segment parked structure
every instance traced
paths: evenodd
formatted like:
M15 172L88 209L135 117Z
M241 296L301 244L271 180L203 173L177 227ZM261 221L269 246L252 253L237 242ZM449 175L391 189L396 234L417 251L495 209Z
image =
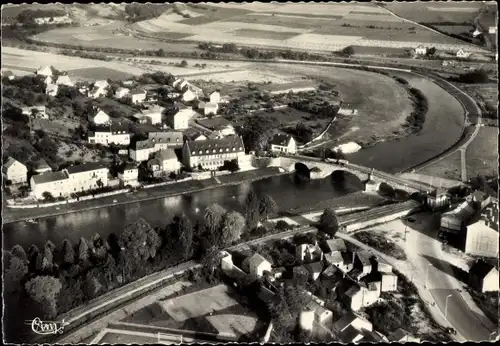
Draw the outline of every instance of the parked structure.
M22 184L27 183L27 175L28 171L26 166L12 157L9 157L4 163L2 167L2 172L5 179L9 181L13 184Z
M276 134L272 139L270 143L271 149L272 152L276 152L294 154L297 152L297 147L296 142L292 136L291 135L283 134Z

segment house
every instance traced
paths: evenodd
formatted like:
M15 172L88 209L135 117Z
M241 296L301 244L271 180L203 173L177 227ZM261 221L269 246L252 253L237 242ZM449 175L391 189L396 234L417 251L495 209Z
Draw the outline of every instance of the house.
M115 97L119 99L120 99L130 94L130 89L122 87L120 87L116 90L115 95Z
M98 97L103 97L107 95L107 92L105 88L102 88L95 86L89 91L88 92L88 97L95 99L100 98Z
M344 303L352 309L350 310L356 311L364 307L369 306L376 302L379 299L381 291L381 282L371 282L367 284L366 283L354 284L346 291L341 298Z
M213 91L213 92L209 94L209 102L211 103L215 103L217 104L221 102L221 96L219 92L217 91Z
M361 250L356 253L355 263L354 261L354 267L362 270L362 276L364 276L370 274L372 270L372 264L371 260L372 256L368 251L364 250Z
M398 278L394 273L382 273L381 278L381 292L392 292L397 290Z
M127 86L131 86L135 85L135 81L133 80L125 80L127 81L123 81L122 84Z
M226 136L235 135L236 133L234 128L233 125L229 124L225 125L219 130L219 132L222 136Z
M52 76L46 76L44 80L44 82L46 86L50 84L54 84L52 83L54 82Z
M150 123L154 125L161 124L162 122L162 115L164 108L159 106L155 106L146 110L143 110L135 114L134 113L134 118L140 123Z
M401 328L396 329L393 333L389 334L387 338L389 342L393 342L400 343L409 342L420 343L420 338L417 338L413 336L407 331Z
M53 76L53 73L54 71L52 66L44 66L37 70L36 73L37 75L46 76Z
M347 103L341 102L340 107L337 114L349 116L356 115L358 114L358 110L352 105Z
M476 28L472 35L474 37L476 37L482 34L482 32L477 28Z
M39 118L48 119L48 116L46 112L46 108L43 104L39 106L28 107L24 107L22 108L22 112L24 115L31 116L29 117L34 116Z
M428 51L427 47L425 47L421 45L419 45L419 46L415 48L415 55L418 56L423 56L427 55Z
M181 148L183 145L183 133L178 131L163 131L159 132L148 132L148 139L154 143L154 149L159 150L171 148Z
M69 76L65 75L60 75L57 79L55 84L58 85L63 85L71 87L75 86L74 85L74 83L70 80Z
M196 114L191 107L183 107L172 113L167 116L167 124L175 130L181 130L189 128L189 120Z
M183 162L186 167L198 168L200 165L202 169L215 170L224 165L225 161L230 161L235 160L239 161L244 159L245 155L245 150L242 138L238 136L228 136L217 139L211 139L195 141L185 141L182 150L182 158Z
M39 174L52 171L52 169L44 159L41 159L37 161L34 166L34 172L38 173Z
M373 331L373 325L367 320L358 315L357 315L352 312L348 312L344 317L334 323L332 329L335 334L339 335L340 341L347 343L354 343L359 341L364 338L363 331Z
M497 27L493 26L492 26L490 27L489 28L488 33L493 35L497 33Z
M478 260L469 270L469 285L473 288L483 293L488 292L495 292L499 291L499 278L498 263L495 264L489 263L483 260Z
M89 116L88 120L96 125L102 125L109 124L110 122L110 117L102 110L100 110L93 115L89 115Z
M482 211L480 218L478 221L467 227L465 250L465 254L476 256L490 258L498 258L499 254L499 221L498 200L495 200Z
M182 90L182 87L181 89L180 84L185 82L184 80L180 78L177 78L173 80L171 86L179 90Z
M434 211L442 209L445 209L449 207L451 203L451 195L447 190L447 189L442 188L438 188L433 191L429 194L427 196L426 202L428 207L432 210Z
M250 275L255 278L259 278L262 277L265 271L270 272L272 271L271 265L272 264L259 254L257 253L256 253L250 257L248 262Z
M202 114L206 116L211 115L216 115L218 111L218 105L217 103L205 102L202 101L198 103L198 109L202 111Z
M296 258L299 263L307 263L317 261L322 261L323 259L323 252L319 246L317 242L314 245L310 244L302 244L296 247Z
M467 201L471 203L475 210L482 210L491 203L491 196L490 196L484 192L479 190L477 190L467 197Z
M130 97L133 104L138 104L144 102L146 98L147 94L148 93L144 90L140 89L135 89L130 92Z
M73 166L67 168L66 170L69 176L70 192L78 192L91 190L96 189L102 187L106 187L108 184L108 177L109 169L104 165L100 163L95 162L91 163L87 163Z
M68 172L64 170L65 171L53 172L48 172L37 175L33 175L30 180L30 186L32 193L35 198L40 200L44 198L44 193L46 192L50 193L54 197L63 197L68 196L71 192L69 181L69 176Z
M353 270L355 259L355 253L350 254L349 252L341 252L337 251L325 255L325 260L327 264L330 264L335 266L344 273L347 273Z
M129 150L129 155L132 160L136 162L140 162L148 160L151 153L153 152L154 148L154 144L151 140L147 140L137 141L137 142L133 144Z
M104 90L108 88L109 86L109 84L107 80L99 80L94 83L94 88L98 87L96 88L104 89Z
M2 172L6 180L10 181L13 184L18 184L27 183L28 180L27 175L28 170L26 166L10 156L4 163L2 167Z
M470 57L471 53L469 52L467 52L461 48L457 51L456 56L458 58L466 58Z
M309 273L309 277L314 281L318 279L320 275L323 270L323 264L320 259L320 261L304 265L304 267Z
M121 186L125 186L129 185L133 187L139 185L138 178L138 168L136 164L130 163L126 163L120 170L118 174L118 177L120 181Z
M330 251L328 252L333 252L337 251L339 252L343 252L347 251L347 249L345 243L343 239L336 238L334 239L330 239L326 241L327 249Z
M271 151L276 152L280 152L294 154L297 152L297 147L296 142L292 136L291 135L281 134L276 134L272 139L270 142L271 150Z
M58 85L54 84L48 84L46 87L45 93L50 96L51 96L55 97L58 93Z
M181 97L184 102L189 102L195 100L197 97L196 93L191 90L192 89L188 89L183 92Z
M332 311L327 309L313 299L306 305L306 309L314 312L314 321L322 325L326 325L333 321L333 315Z
M130 143L130 139L131 135L129 132L128 127L121 124L111 124L99 127L93 130L88 132L88 142L91 144L100 144L106 146L112 144L128 146Z
M164 172L171 172L178 173L181 167L180 163L176 154L173 149L165 149L159 151L155 153L154 159L158 162L160 170Z
M375 268L374 272L375 271L381 273L392 273L393 266L381 258L379 257L372 257L371 260L373 268Z

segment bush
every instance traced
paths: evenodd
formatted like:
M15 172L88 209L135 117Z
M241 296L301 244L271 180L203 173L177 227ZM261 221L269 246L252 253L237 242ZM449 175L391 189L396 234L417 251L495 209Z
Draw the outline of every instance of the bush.
M488 83L489 81L488 73L484 70L482 69L478 69L480 70L476 70L461 74L457 77L450 77L449 80L452 81L461 83L474 84Z
M406 260L407 258L405 253L403 249L392 241L388 239L381 235L372 232L366 231L361 231L354 234L353 237L363 243L385 254L393 257L399 260Z

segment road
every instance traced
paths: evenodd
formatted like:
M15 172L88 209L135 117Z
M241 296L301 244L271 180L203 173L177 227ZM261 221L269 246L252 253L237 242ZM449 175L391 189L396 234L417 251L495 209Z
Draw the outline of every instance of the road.
M441 244L437 239L437 230L430 225L431 221L429 217L425 217L415 216L416 222L408 226L412 229L407 236L407 241L414 245L407 248L412 251L407 253L409 260L417 264L418 270L415 276L420 278L420 284L426 286L428 291L432 296L437 306L445 316L446 312L446 299L451 294L452 296L448 298L448 304L447 319L452 326L467 340L476 341L488 341L492 332L498 328L479 311L475 312L477 308L470 297L467 292L459 292L463 287L463 283L461 283L453 276L447 273L452 273L452 269L449 263L443 260L441 254ZM427 280L424 278L428 275Z

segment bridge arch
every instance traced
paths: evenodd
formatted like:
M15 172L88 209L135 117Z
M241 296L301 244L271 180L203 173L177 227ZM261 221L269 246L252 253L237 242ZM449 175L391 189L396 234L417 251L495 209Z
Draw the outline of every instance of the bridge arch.
M310 178L311 178L311 169L305 164L300 162L296 162L293 166L293 171L295 171L295 173L303 177Z
M364 189L364 183L360 178L359 176L347 170L341 169L336 169L331 173L330 177L333 183L337 185L344 186L347 184L352 185L358 188L363 189Z

